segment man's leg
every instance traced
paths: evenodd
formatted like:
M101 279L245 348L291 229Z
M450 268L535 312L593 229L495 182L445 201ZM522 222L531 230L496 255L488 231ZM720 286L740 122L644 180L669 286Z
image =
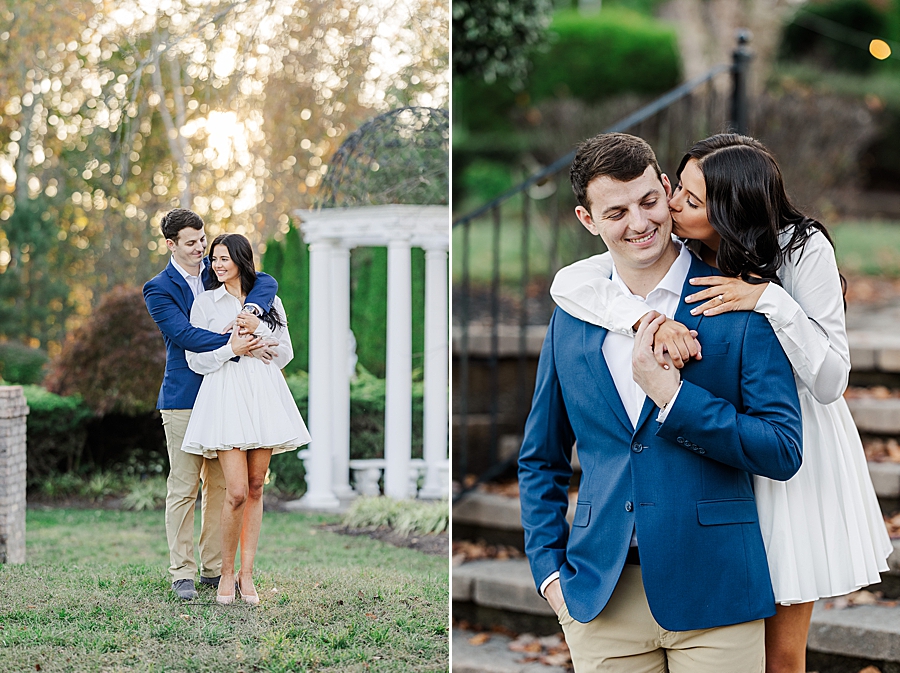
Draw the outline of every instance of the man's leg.
M765 628L764 619L750 622L708 629L680 632L663 631L662 641L667 650L670 673L721 673L725 671L732 673L763 673L765 669Z
M600 615L586 625L572 619L565 605L560 609L559 620L565 634L576 673L666 673L666 658L659 639L662 631L653 618L644 593L639 566L626 565L610 600Z
M165 515L167 539L170 552L170 571L173 582L184 579L193 580L197 570L194 554L193 534L194 530L194 510L199 484L203 457L183 452L181 446L191 413L189 410L160 410L165 430L170 467L167 483L166 510Z
M222 535L221 520L226 491L226 484L220 461L216 459L204 459L201 471L202 487L201 517L201 530L199 543L200 561L200 576L206 578L214 578L221 576L222 562Z

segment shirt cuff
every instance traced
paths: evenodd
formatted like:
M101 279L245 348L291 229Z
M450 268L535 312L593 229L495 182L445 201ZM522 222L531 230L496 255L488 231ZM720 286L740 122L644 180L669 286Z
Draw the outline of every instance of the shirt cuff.
M221 364L237 356L234 352L230 343L227 343L214 351L216 361Z
M549 584L555 580L559 579L560 575L559 571L555 571L543 581L541 585L539 590L542 597L546 598L544 593Z
M679 383L679 385L674 395L665 406L661 408L656 420L660 423L663 423L666 419L681 389L683 381Z

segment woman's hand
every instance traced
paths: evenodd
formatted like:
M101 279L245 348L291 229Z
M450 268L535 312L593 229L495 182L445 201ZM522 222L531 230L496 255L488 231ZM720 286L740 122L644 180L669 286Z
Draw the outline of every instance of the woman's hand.
M697 332L689 329L680 322L667 318L665 322L660 325L653 338L653 349L656 360L667 370L669 366L665 357L666 352L670 357L672 362L677 369L681 369L691 358L702 359L701 348L697 336Z
M686 303L693 303L705 301L705 303L691 310L691 315L697 315L702 312L704 316L712 316L731 311L752 311L769 283L751 284L746 282L741 279L721 276L692 278L690 281L692 285L705 285L709 287L685 298Z

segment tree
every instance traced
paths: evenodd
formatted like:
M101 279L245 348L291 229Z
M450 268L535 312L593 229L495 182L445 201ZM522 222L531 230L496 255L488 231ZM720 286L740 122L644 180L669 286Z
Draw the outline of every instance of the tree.
M531 53L544 43L547 28L550 24L553 8L553 0L455 0L452 4L454 42L453 49L453 66L455 75L463 77L480 77L490 84L500 78L506 78L515 86L521 86L527 73Z
M444 106L449 94L449 23L444 0L402 0L368 6L346 0L257 0L198 2L192 0L93 2L86 0L0 0L0 131L11 142L0 145L0 273L16 272L0 285L0 302L25 261L20 245L37 246L9 233L13 214L25 204L40 199L41 227L29 229L46 237L48 259L69 287L61 302L43 301L58 329L16 326L17 311L0 323L0 338L27 332L56 354L63 330L73 328L90 313L95 299L119 284L140 284L162 268L168 256L158 225L162 214L176 205L190 206L206 220L210 236L226 230L245 234L255 246L275 234L283 234L294 211L313 205L330 157L346 135L370 116L404 104Z

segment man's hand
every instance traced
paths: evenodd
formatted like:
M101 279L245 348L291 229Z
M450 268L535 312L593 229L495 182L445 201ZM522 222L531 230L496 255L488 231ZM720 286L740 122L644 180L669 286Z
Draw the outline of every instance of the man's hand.
M698 333L694 330L690 330L680 322L668 318L659 327L654 337L653 348L656 360L663 368L669 368L665 356L666 352L671 357L671 361L677 369L681 369L691 358L702 359L700 344L696 337Z
M663 368L656 359L653 349L653 340L659 328L666 320L666 315L651 311L643 318L636 334L632 360L633 370L633 378L650 399L659 407L663 407L668 404L676 393L680 382L680 372L672 364L672 360L668 353L664 354L664 363L670 365L668 369Z
M248 353L248 356L256 358L260 360L265 364L269 364L277 355L277 347L279 343L277 339L270 338L260 339L258 344Z
M253 314L248 312L241 312L236 318L234 322L235 326L237 326L242 333L254 333L260 323L260 318Z
M554 612L558 615L561 608L564 604L564 599L561 591L559 579L555 579L544 589L544 595Z
M229 342L235 355L240 356L248 354L253 348L257 346L260 340L259 338L251 334L241 334L236 331L232 331Z

